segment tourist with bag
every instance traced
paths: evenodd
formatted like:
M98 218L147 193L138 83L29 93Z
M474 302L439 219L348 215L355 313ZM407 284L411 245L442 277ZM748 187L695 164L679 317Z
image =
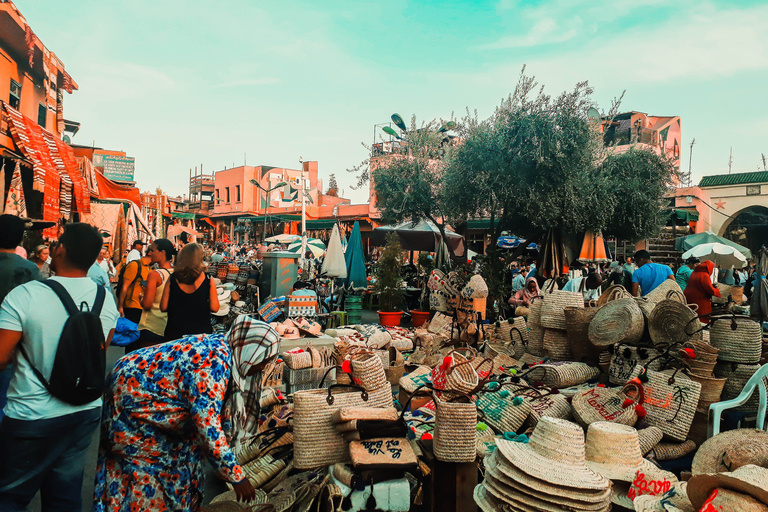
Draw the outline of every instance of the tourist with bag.
M167 314L159 309L164 290L173 270L172 259L177 253L169 239L157 239L149 246L148 253L152 263L158 266L157 270L149 273L145 290L141 303L143 308L141 319L138 325L140 336L135 348L141 348L158 344L165 341L165 330L167 322Z
M118 279L116 292L118 296L117 306L120 314L135 323L139 323L143 310L141 301L149 272L150 257L144 256L137 259L129 260L121 270ZM131 251L132 254L136 249Z
M240 314L227 335L198 335L142 349L120 359L110 373L107 382L94 494L94 512L121 510L193 512L201 507L205 481L206 461L210 461L220 478L230 483L240 501L251 501L256 492L233 454L232 432L226 427L234 425L238 434L257 432L262 371L279 353L279 334L267 324ZM232 421L223 424L222 417Z
M640 250L635 253L634 258L637 263L637 268L632 275L631 294L636 297L641 296L645 297L664 282L665 279L675 280L675 276L669 266L655 263L653 263L649 252L645 250Z
M97 229L84 223L74 223L67 226L52 254L52 267L56 275L43 282L33 282L20 286L9 293L0 309L0 369L7 367L15 354L16 368L10 385L4 419L0 425L0 511L24 511L39 489L43 510L78 511L82 510L81 493L86 452L100 417L101 398L106 370L105 352L114 331L118 315L112 296L86 276L102 247L102 238Z

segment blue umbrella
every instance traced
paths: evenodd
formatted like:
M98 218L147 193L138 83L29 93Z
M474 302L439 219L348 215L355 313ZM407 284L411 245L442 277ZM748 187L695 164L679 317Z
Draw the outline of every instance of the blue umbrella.
M365 260L359 223L355 222L352 233L349 238L346 251L344 255L347 271L347 279L343 281L348 287L355 288L366 288L368 284L365 264Z

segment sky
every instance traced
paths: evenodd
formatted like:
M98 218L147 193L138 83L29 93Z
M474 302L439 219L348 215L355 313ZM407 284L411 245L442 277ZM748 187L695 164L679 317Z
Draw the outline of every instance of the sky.
M78 0L70 2L14 0L35 33L61 60L80 88L64 99L65 118L81 122L81 129L71 142L127 152L136 159L135 179L142 190L162 189L172 195L187 193L189 169L202 166L206 173L241 164L299 168L299 159L318 161L322 181L335 172L342 194L357 203L367 202L367 191L350 189L356 179L345 170L365 160L377 123L387 123L392 113L427 121L462 116L469 109L485 119L513 89L523 66L552 95L587 79L602 110L609 110L611 100L624 92L621 110L682 116L682 170L688 170L691 139L695 138L691 167L695 183L704 175L727 173L732 147L732 173L762 170L761 153L768 153L765 135L768 130L768 38L765 31L768 3L745 0L734 2L632 0L470 1L447 0L325 1Z

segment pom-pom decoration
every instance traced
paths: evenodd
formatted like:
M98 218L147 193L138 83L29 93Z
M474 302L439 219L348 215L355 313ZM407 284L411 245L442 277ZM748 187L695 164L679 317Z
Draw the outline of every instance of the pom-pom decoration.
M512 402L514 406L515 405L518 406L523 404L524 402L523 398L521 397L515 397Z
M647 412L646 411L642 405L638 404L635 408L638 418L642 419L646 417L647 416Z
M351 363L350 361L345 359L342 364L342 371L345 373L350 373L352 372Z

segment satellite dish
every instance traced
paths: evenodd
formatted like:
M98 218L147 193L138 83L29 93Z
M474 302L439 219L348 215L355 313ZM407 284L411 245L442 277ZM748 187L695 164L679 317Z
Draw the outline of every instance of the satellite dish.
M401 139L401 138L395 131L395 130L388 126L386 126L382 128L383 131L388 134L397 138L397 139Z
M65 134L63 137L63 142L69 144L71 143L71 139L70 136Z
M392 114L391 118L395 125L403 131L407 131L406 126L402 118L399 114L395 113L396 114Z
M592 107L588 109L587 115L589 120L594 122L595 121L599 121L600 119L600 114L598 110L594 107Z

